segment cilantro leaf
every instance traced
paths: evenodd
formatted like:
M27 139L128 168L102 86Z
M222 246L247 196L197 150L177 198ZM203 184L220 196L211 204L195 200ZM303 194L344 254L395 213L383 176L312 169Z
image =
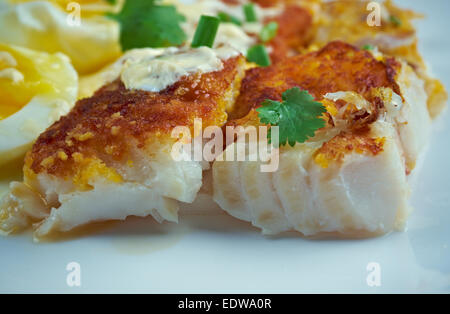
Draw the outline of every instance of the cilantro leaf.
M306 91L295 87L285 91L282 95L282 102L275 101L267 99L262 103L262 107L256 109L261 123L268 124L279 127L279 145L286 145L286 143L293 147L297 143L303 143L309 138L314 136L317 130L325 126L325 121L320 117L326 110L322 103L314 101L314 98ZM271 133L269 129L268 138L270 140Z
M122 9L118 14L110 14L109 16L119 22L120 26L120 41L123 51L135 48L152 47L165 47L179 45L183 43L186 39L186 35L180 26L181 22L185 21L185 18L177 12L175 6L171 5L159 5L156 0L127 0Z
M228 23L232 23L236 25L241 26L242 24L242 22L236 17L227 13L223 12L219 12L217 15L221 22Z
M370 44L367 44L363 46L362 49L365 50L370 51L375 50L375 46L374 46Z
M273 21L269 23L265 25L264 25L259 35L260 40L265 43L271 40L276 36L278 29L278 23L274 21Z
M398 27L402 25L402 21L396 16L392 15L389 18L390 22L395 26Z

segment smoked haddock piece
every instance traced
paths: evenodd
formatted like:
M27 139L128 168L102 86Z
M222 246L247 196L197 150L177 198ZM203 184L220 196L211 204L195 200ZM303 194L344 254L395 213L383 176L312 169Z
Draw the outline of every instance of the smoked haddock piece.
M375 58L371 53L341 42L332 42L319 51L292 57L266 68L255 68L248 70L241 87L232 118L227 124L235 126L261 126L256 110L266 98L280 102L282 93L289 88L297 87L308 92L328 110L323 116L326 126L316 132L314 137L303 143L298 143L294 146L280 146L278 170L271 172L261 172L261 161L214 161L213 167L214 199L225 211L237 218L251 222L266 234L275 234L286 231L295 230L307 236L327 236L358 237L375 236L402 227L410 211L408 203L409 189L406 176L414 169L415 163L429 135L430 118L427 108L427 96L424 89L424 83L407 64L388 57ZM234 143L225 149L223 159L229 149L238 150Z
M194 118L201 118L203 127L223 125L227 120L226 108L232 108L245 70L245 59L241 54L222 60L223 68L218 71L188 75L159 92L126 89L120 78L97 91L92 97L80 100L69 114L63 117L40 135L25 160L24 181L11 183L11 191L0 206L0 228L5 234L17 231L34 223L36 239L56 231L63 232L94 221L125 219L128 215L141 216L152 216L159 221L177 221L178 201L192 203L202 184L202 163L195 161L175 161L171 155L171 149L177 139L170 136L175 126L194 127Z

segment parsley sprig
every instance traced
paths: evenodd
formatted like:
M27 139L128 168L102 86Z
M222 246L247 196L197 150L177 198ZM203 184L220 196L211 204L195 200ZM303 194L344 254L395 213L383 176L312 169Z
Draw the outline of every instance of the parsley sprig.
M402 25L402 23L401 19L394 15L391 15L389 18L390 22L396 27L398 27Z
M364 50L371 51L375 50L375 46L374 46L370 44L367 44L363 46L362 49Z
M181 45L186 39L186 35L179 24L185 20L185 17L178 13L174 5L160 5L157 0L127 0L119 14L109 14L110 17L118 21L120 25L120 41L123 51L135 48L152 47L164 47Z
M256 109L261 123L268 124L279 127L279 145L286 145L287 142L292 148L297 143L303 143L309 138L314 136L317 130L325 126L325 122L321 117L326 110L322 103L314 101L314 98L306 91L295 87L285 91L282 95L282 102L275 101L267 99L262 103L262 107ZM267 136L270 142L271 131L270 129Z
M274 21L272 21L265 25L264 26L261 31L259 35L260 40L264 43L265 43L271 40L276 36L278 29L278 23Z

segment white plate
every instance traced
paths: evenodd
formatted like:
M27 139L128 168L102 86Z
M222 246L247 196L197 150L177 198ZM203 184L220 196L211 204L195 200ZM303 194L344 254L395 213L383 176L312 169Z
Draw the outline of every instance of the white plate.
M129 219L126 223L103 225L97 233L54 243L34 244L29 234L6 238L0 237L0 292L98 292L249 293L346 292L377 293L382 292L450 292L450 202L449 198L450 158L449 138L450 134L449 114L447 113L436 122L428 151L412 197L412 203L416 209L410 218L407 232L394 233L380 238L352 241L310 241L295 236L273 239L261 236L257 230L220 212L211 215L199 214L182 215L180 225L168 224L159 225L150 219ZM418 23L422 52L433 67L436 75L450 88L450 39L448 35L450 2L446 0L404 0L399 3L427 14L428 19ZM69 273L65 268L72 261L81 266L81 286L68 287L66 280ZM381 286L368 286L367 279L371 272L367 270L368 263L378 263ZM190 207L201 210L201 203Z

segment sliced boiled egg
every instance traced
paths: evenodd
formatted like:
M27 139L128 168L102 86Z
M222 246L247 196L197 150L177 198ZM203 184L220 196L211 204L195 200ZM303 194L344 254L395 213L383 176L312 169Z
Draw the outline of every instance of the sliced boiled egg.
M79 4L82 11L87 14L96 14L108 12L118 12L123 5L125 0L117 0L113 1L103 0L77 0L76 3ZM45 0L55 4L59 6L64 9L71 7L74 2L73 0ZM19 3L32 2L37 0L9 0L10 3Z
M67 57L61 53L51 54L35 51L25 48L0 43L0 166L24 154L38 136L42 132L62 115L68 112L76 100L78 89L78 77L76 72Z
M121 8L116 5L111 5L104 1L97 0L73 1L58 0L46 1L8 0L4 6L0 6L0 30L8 30L0 32L0 42L12 44L50 53L61 52L68 56L77 71L82 74L92 73L115 60L122 54L119 42L119 26L117 22L104 16L108 7L113 11Z

